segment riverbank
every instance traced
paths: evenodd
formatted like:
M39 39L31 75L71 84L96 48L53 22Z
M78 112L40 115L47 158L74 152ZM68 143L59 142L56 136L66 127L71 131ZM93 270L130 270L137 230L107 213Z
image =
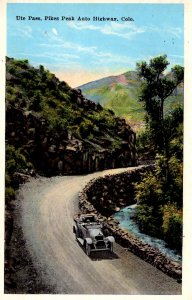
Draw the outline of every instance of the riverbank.
M182 262L182 257L178 251L169 248L167 244L164 240L149 235L141 232L138 224L136 221L135 217L137 206L137 204L136 204L125 207L118 212L113 215L114 218L119 222L119 226L125 230L126 230L131 234L132 234L137 238L145 243L150 245L155 248L156 248L169 259L179 263L181 264Z
M100 219L106 222L107 226L111 233L115 238L117 243L128 249L130 251L168 275L173 278L181 282L182 278L182 266L178 263L169 259L159 251L151 246L141 241L120 227L117 220L110 216L109 217L109 212L113 213L120 210L120 207L130 205L133 198L134 189L133 188L133 183L140 179L143 173L149 167L145 167L140 169L130 171L122 174L106 176L90 181L79 194L79 204L80 208L83 213L96 213ZM112 196L117 201L111 201ZM109 211L108 204L110 204L110 209ZM105 207L107 208L105 214ZM123 196L119 197L123 194Z

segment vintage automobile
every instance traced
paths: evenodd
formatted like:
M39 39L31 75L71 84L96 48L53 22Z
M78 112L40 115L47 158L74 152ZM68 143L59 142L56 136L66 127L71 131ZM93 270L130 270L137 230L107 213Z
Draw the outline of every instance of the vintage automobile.
M73 232L75 233L77 241L83 246L85 247L86 254L89 256L92 251L102 251L107 250L111 252L113 252L113 245L115 240L113 236L108 235L108 232L107 228L105 228L104 224L97 219L96 215L90 214L83 214L79 215L76 215L74 218L75 225L73 227Z

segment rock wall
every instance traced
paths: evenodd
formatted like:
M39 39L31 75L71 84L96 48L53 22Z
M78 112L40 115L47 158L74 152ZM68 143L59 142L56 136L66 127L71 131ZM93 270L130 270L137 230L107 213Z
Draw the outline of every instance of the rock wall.
M169 259L159 251L151 246L140 241L132 235L119 227L117 219L116 221L111 215L122 207L133 204L134 194L134 183L138 181L146 170L152 168L147 166L142 168L116 175L101 177L95 180L90 181L83 190L79 194L79 204L80 210L84 213L92 213L97 214L99 219L105 222L108 229L115 238L116 242L120 244L135 254L170 276L180 281L182 277L182 269L181 265Z
M17 148L22 147L23 151L25 154L33 164L35 169L38 173L50 176L54 175L73 174L79 174L88 173L105 169L123 167L136 165L137 161L135 143L135 134L123 120L118 119L119 129L123 130L123 141L120 149L109 151L106 144L99 148L97 143L102 142L96 139L95 144L85 139L80 140L74 137L67 129L60 131L56 131L51 134L48 130L48 125L45 119L31 112L26 113L22 110L8 105L6 112L6 140L8 144L13 145ZM95 105L90 101L83 104L88 105Z

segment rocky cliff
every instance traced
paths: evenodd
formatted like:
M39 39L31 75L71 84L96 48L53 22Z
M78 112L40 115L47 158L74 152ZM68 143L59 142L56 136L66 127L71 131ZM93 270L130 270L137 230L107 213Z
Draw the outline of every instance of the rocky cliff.
M104 169L136 165L137 161L135 143L135 134L125 120L115 117L112 111L103 109L100 104L96 104L89 100L85 99L80 90L71 89L66 83L60 81L52 74L45 70L41 65L39 69L32 68L27 61L17 61L13 59L7 59L6 104L6 140L7 144L12 145L17 149L21 149L22 154L30 161L36 171L46 175L67 174L75 174L86 173Z

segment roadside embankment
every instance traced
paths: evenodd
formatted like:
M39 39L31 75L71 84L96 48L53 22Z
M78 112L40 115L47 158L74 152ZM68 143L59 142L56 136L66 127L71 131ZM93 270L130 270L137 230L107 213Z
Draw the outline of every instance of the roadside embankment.
M118 243L129 250L133 253L162 271L168 275L180 281L182 277L182 268L180 264L169 259L158 250L149 245L144 243L136 238L128 232L119 227L118 222L111 215L123 207L130 205L134 203L134 184L140 180L144 172L153 166L146 166L142 168L115 175L107 175L107 176L98 178L89 182L79 194L79 207L83 213L96 213L100 219L106 222L108 229L115 238L117 243Z

